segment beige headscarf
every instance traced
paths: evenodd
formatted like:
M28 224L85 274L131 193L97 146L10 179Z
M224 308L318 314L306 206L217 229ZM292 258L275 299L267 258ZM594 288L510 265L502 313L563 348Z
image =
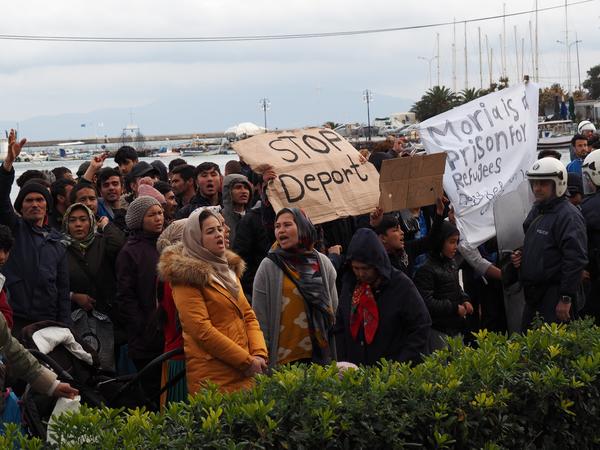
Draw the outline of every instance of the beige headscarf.
M216 277L237 300L239 293L239 287L238 282L234 274L229 267L228 261L224 255L220 257L215 255L202 246L202 232L199 220L199 216L203 210L202 208L194 211L189 217L184 226L182 241L184 254L190 257L196 258L209 264L214 268ZM217 218L222 225L222 218L211 212Z

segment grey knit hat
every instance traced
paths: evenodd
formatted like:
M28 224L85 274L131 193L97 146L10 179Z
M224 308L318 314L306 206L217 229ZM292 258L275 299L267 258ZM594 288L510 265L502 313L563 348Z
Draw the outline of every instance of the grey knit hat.
M125 221L128 229L133 231L142 229L144 216L150 207L156 205L161 206L159 202L155 198L148 196L140 196L130 204L127 210Z

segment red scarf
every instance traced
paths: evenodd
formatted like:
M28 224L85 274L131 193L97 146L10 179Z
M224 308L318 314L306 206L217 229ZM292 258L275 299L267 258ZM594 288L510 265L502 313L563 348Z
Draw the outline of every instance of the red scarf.
M362 283L357 285L353 293L350 320L350 328L353 339L356 340L362 324L364 328L364 333L367 344L371 344L377 331L379 319L379 314L377 304L373 295L370 285L366 283Z

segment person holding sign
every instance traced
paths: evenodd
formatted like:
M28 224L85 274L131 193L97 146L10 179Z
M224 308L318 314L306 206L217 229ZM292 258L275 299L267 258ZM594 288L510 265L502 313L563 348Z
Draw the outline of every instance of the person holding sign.
M276 243L258 268L253 287L252 303L269 349L270 358L269 367L296 362L312 362L326 365L335 359L335 345L332 333L338 301L336 286L336 272L328 257L315 250L316 228L299 208L283 208L277 214L275 224Z
M561 162L550 157L537 160L527 173L536 200L524 223L525 236L523 248L512 254L512 264L519 272L519 277L524 289L526 303L523 315L523 329L529 328L534 317L538 312L546 322L565 322L575 317L581 305L580 289L583 272L587 264L587 238L585 221L580 211L568 201L565 195L567 188L567 170Z

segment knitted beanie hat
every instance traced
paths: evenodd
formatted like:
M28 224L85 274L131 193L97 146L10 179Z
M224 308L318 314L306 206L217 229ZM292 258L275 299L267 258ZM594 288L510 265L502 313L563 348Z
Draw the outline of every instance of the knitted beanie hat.
M158 200L149 196L141 196L134 200L128 207L125 219L127 227L130 231L140 230L142 229L144 216L148 210L150 208L155 205L161 206Z
M47 215L51 212L53 206L53 202L52 197L48 189L41 184L31 181L29 181L21 188L18 194L14 204L14 208L20 215L21 211L23 202L26 196L31 193L37 193L41 194L45 198L47 205Z
M164 204L166 203L165 197L157 190L153 186L146 184L140 184L138 187L138 196L140 197L145 196L149 196L155 198L159 203Z

